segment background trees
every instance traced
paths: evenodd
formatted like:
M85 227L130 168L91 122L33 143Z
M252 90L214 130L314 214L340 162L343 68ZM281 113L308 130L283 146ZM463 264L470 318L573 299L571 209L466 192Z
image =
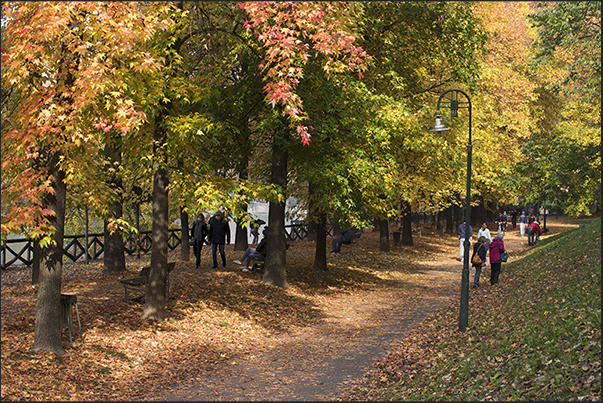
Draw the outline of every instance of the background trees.
M267 259L265 283L286 287L283 202L290 195L299 199L318 230L315 269L326 269L326 224L363 226L376 219L383 224L421 209L441 212L464 202L458 198L464 188L466 131L464 117L446 123L458 129L439 136L428 133L438 95L452 87L471 93L475 112L472 196L476 207L491 211L508 204L546 203L578 215L600 207L600 2L552 2L535 5L522 2L336 2L171 2L159 4L135 3L2 3L2 240L13 231L40 239L52 277L43 280L51 289L38 295L53 307L60 292L60 256L51 249L60 246L65 200L106 220L107 237L118 239L135 225L127 213L144 197L155 196L152 283L146 316L161 321L167 258L166 233L172 212L186 225L188 214L223 209L238 222L237 249L246 248L247 203L257 198L272 202L269 240L274 246ZM107 271L124 269L119 247L112 258L107 251ZM52 318L58 312L53 308L42 316ZM385 236L382 250L389 248Z

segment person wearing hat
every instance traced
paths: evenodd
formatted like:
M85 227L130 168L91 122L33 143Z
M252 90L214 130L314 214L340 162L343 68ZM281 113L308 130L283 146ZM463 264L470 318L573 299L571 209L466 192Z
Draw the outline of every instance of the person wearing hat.
M538 221L534 221L528 225L526 232L527 232L528 242L528 246L530 246L535 245L539 238L542 233L540 226Z

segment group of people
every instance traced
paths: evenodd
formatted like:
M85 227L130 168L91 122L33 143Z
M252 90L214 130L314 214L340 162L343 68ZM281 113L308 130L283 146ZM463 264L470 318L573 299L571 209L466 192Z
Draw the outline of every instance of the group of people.
M196 259L196 269L200 269L200 257L203 244L211 244L212 248L213 270L218 268L217 254L219 251L222 263L222 267L226 267L225 244L230 242L230 227L228 221L224 219L224 213L218 210L209 220L209 227L205 220L204 215L200 213L193 225L191 231L192 236L190 242L193 247L193 251Z
M207 244L212 246L212 256L213 264L212 269L218 269L218 263L217 255L220 254L222 267L226 267L225 245L230 242L231 235L228 220L225 220L223 212L218 211L209 219L209 225L205 221L204 215L199 213L191 229L191 238L190 243L193 247L193 251L196 261L196 269L200 269L200 258L203 244ZM256 248L248 248L240 259L233 262L239 264L246 260L246 267L241 270L246 271L250 271L250 264L253 259L264 259L266 255L266 232L269 227L265 227L262 232L263 238ZM259 227L266 223L262 220L255 220L252 226L253 243L257 243L258 231Z
M477 241L473 247L473 252L471 256L471 263L475 270L473 287L479 287L479 279L488 255L491 267L490 284L494 285L498 283L501 270L501 253L505 252L503 238L507 227L508 217L506 210L500 214L497 222L498 226L498 233L493 241L487 223L483 223L477 235ZM520 234L522 237L527 235L529 246L535 245L542 234L542 230L539 223L534 215L532 210L527 217L524 210L519 216ZM457 233L459 240L461 262L464 262L464 243L467 230L468 232L468 239L472 239L473 233L471 226L466 230L464 221L458 226ZM479 256L481 263L473 263L475 255Z
M471 261L475 271L473 285L474 288L479 287L479 280L488 255L489 255L491 268L490 279L490 284L494 285L498 284L502 264L501 253L505 251L503 239L504 235L504 231L499 231L493 241L491 235L486 223L483 223L477 235L477 241L474 245L473 252L471 256ZM464 243L466 235L467 230L470 240L473 235L473 231L471 225L466 229L464 221L458 226L457 233L459 235L461 262L464 262ZM473 263L475 254L479 256L481 261L479 264Z

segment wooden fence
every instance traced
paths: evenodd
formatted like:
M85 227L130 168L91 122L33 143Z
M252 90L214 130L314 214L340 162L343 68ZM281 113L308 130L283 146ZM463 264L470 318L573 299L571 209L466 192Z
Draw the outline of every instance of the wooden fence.
M84 245L86 244L85 235L68 235L64 236L64 246L63 253L66 258L73 262L82 261L86 260L85 254L88 250L88 260L91 261L102 258L104 250L104 234L89 234L87 249ZM33 263L33 250L34 244L31 239L22 238L7 240L5 245L0 245L0 253L1 269L5 270L12 266L23 266L31 267ZM138 239L130 238L124 239L125 253L130 256L148 253L151 249L152 241L151 235L152 231L141 231ZM294 224L284 226L288 241L293 241L304 239L307 235L307 226L303 224ZM168 246L169 250L173 250L181 244L180 234L182 229L177 229L169 229Z

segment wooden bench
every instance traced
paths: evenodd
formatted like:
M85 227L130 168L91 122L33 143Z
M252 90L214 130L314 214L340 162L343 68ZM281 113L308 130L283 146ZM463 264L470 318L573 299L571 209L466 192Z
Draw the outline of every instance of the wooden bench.
M120 281L124 286L125 301L137 300L141 300L145 295L149 280L150 265L141 269L139 276L134 278L121 280ZM169 279L171 271L174 269L176 262L168 263L168 275L166 281L166 289L167 299L169 299Z

